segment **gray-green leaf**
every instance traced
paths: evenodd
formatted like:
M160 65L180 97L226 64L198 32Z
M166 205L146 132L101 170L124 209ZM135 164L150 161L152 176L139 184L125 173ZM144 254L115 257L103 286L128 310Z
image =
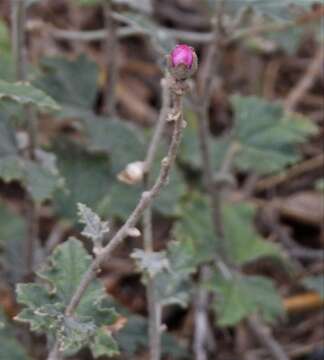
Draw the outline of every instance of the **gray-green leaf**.
M19 303L25 306L16 319L30 324L32 330L46 334L49 338L57 340L64 351L70 355L79 351L82 347L89 346L95 351L94 355L101 353L105 343L106 348L105 353L116 353L116 346L109 332L102 332L105 326L113 325L117 318L117 314L114 309L106 305L105 289L99 280L95 279L87 289L78 306L73 316L66 316L64 312L82 277L89 267L92 260L80 241L72 238L55 249L46 266L38 272L38 276L46 281L42 284L17 284L17 299ZM106 335L106 342L103 341Z
M218 316L217 323L222 326L234 326L245 318L254 313L259 313L266 321L270 322L283 314L283 309L281 299L274 286L272 280L258 276L247 276L235 274L232 279L225 279L217 276L210 282L209 287L216 295L214 306L216 312Z
M29 83L25 82L11 83L0 79L0 99L10 99L23 105L33 105L43 110L49 111L54 110L59 110L60 108L58 104L49 96L44 93L43 91L36 88Z

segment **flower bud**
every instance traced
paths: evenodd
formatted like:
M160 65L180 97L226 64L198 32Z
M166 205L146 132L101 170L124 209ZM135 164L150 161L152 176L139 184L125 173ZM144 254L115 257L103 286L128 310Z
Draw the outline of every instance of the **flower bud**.
M125 183L130 185L135 184L143 180L144 173L145 169L145 163L142 161L137 161L127 165L125 169L118 174L118 180Z
M136 237L134 238L141 236L141 234L140 230L135 227L131 227L133 228L129 228L127 231L127 236L132 237Z
M171 54L171 58L173 67L175 67L181 64L185 65L187 68L191 68L193 63L193 50L192 48L188 46L183 44L184 45L178 45L172 50Z
M193 48L185 44L181 44L176 46L171 52L168 58L168 68L171 74L178 80L184 80L190 77L195 73L197 69L198 61L197 56Z

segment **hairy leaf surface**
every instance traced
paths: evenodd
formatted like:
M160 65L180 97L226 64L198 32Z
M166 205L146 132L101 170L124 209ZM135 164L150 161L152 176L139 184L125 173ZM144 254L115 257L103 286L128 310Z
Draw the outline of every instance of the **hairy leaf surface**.
M25 306L21 313L17 316L17 320L29 323L32 330L47 334L48 337L59 341L60 347L69 354L76 353L81 347L90 346L95 356L118 354L117 345L112 338L110 332L104 328L115 323L118 317L114 309L106 305L105 289L98 279L93 280L81 300L73 316L66 316L64 312L83 275L91 264L91 256L87 254L81 242L72 238L55 249L46 266L38 272L38 276L46 282L42 283L18 284L17 289L17 301Z

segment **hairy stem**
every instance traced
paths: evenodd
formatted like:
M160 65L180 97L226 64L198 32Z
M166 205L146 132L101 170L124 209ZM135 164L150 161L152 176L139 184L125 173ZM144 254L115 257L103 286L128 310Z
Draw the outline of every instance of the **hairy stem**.
M26 65L25 42L25 8L25 4L24 0L12 0L11 2L12 6L11 10L12 32L12 48L13 56L15 63L15 69L16 79L19 81L26 81Z
M149 326L149 340L150 360L159 360L161 356L161 306L158 301L156 294L156 287L154 278L149 277L147 281L146 290L148 304ZM145 163L144 187L147 191L150 185L152 165L165 127L170 106L170 93L168 85L168 81L165 77L161 82L162 90L162 105L159 118L151 141L148 148ZM143 226L144 248L146 252L150 252L154 251L152 216L152 210L151 206L148 206L143 215Z
M181 89L181 84L170 81L169 86L174 95L174 102L172 112L180 115L175 118L172 137L166 157L162 160L159 174L152 187L148 190L143 192L137 205L124 224L105 247L101 251L93 261L88 270L86 271L77 287L65 311L66 316L72 316L80 302L85 292L99 270L102 263L110 257L112 253L124 240L127 236L130 228L134 227L144 212L152 203L159 194L163 187L167 184L172 167L175 161L178 150L180 144L183 127L183 118L182 99L184 92L179 91L179 86Z
M12 49L15 65L16 81L26 81L27 77L27 66L25 40L26 1L22 0L12 0ZM35 240L38 235L38 218L36 206L30 194L27 191L25 209L28 229L27 232L26 248L25 252L26 260L26 268L27 276L30 276L33 270L34 256L34 248ZM36 119L34 111L30 106L26 106L25 111L27 122L27 128L29 140L28 150L26 156L29 160L33 160L37 141L36 136L37 132L36 127Z
M104 16L106 28L105 54L106 58L106 72L107 80L105 85L104 108L104 113L111 116L115 115L116 99L116 87L118 76L118 65L117 63L118 47L117 29L115 21L112 15L112 4L110 0L105 4L103 6Z

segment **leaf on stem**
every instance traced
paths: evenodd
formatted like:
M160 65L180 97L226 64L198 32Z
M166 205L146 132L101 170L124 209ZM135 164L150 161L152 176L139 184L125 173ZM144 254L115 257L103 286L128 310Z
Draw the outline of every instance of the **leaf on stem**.
M114 309L108 304L104 288L98 279L93 280L81 300L73 316L67 316L64 312L83 275L88 269L92 260L90 255L86 251L81 242L76 239L72 238L55 249L46 266L38 272L38 276L46 282L41 283L17 284L17 299L19 303L25 306L16 319L30 324L32 330L46 334L49 338L57 340L61 349L67 354L72 355L85 346L90 346L95 356L104 354L110 356L119 352L110 332L105 327L113 325L118 320L118 316Z
M85 225L84 229L82 230L81 234L91 239L96 247L96 245L101 246L104 235L109 232L110 228L108 222L102 221L98 215L88 207L81 203L77 203L79 219L81 223Z
M145 275L147 275L152 278L160 273L165 271L169 269L169 262L164 251L158 252L147 252L140 249L135 249L130 256L134 259L139 270L141 272Z

